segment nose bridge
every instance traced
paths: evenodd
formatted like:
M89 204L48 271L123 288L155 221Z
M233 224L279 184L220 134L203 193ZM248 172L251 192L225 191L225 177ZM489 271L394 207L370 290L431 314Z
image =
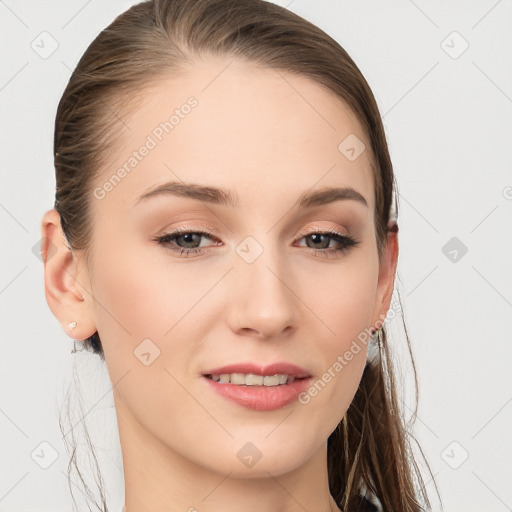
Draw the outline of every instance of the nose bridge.
M231 312L230 321L234 330L247 329L256 331L265 337L277 336L285 329L295 327L298 316L297 299L292 291L293 283L288 282L291 278L291 272L283 250L270 234L256 236L248 236L237 247L234 268L234 289L232 293Z

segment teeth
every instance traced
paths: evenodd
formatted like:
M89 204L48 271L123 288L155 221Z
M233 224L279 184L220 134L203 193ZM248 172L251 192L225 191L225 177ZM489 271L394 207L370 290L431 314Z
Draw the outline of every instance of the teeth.
M229 383L237 385L260 386L268 386L268 387L281 385L290 383L296 380L295 377L282 374L278 374L271 376L264 376L253 374L232 373L234 374L229 374L211 375L211 378L215 381L222 383Z

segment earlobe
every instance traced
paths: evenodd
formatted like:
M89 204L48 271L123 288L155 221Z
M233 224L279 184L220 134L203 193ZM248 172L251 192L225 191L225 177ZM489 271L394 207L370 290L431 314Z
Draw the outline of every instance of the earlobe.
M44 214L41 225L41 255L44 266L44 279L46 300L53 314L59 321L64 331L75 340L86 339L96 331L90 306L91 302L91 296L82 282L82 278L79 274L79 264L78 257L70 248L62 230L60 216L56 210L52 209Z

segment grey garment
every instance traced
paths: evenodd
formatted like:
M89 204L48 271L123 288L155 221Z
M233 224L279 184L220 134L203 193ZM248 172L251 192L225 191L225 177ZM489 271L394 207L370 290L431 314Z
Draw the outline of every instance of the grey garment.
M371 492L368 489L363 482L361 482L360 491L361 500L362 504L361 511L364 512L383 512L383 508L381 503L379 499Z
M362 505L361 512L383 512L382 506L379 500L374 496L367 495L367 496L361 498Z

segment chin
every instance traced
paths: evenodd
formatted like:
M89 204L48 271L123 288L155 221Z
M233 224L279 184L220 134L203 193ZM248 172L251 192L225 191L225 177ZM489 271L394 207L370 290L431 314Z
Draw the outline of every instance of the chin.
M274 443L268 441L259 443L249 441L239 442L235 442L236 448L226 450L227 453L234 453L234 457L227 458L223 457L226 463L211 469L223 474L230 473L230 478L237 479L262 478L267 478L271 475L276 477L294 471L302 465L312 456L303 449L298 451L297 446L301 444L297 442L288 442L284 445L282 442Z

